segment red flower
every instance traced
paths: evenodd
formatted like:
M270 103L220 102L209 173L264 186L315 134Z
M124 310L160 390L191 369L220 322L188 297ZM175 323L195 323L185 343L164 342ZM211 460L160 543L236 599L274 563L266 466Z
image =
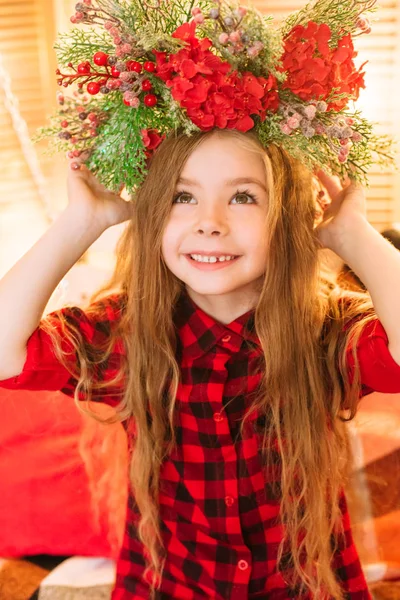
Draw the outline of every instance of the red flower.
M232 66L210 51L212 43L208 38L198 39L195 35L196 23L192 21L181 26L174 32L173 37L184 40L186 47L171 55L161 52L154 51L156 58L156 75L162 79L171 90L172 97L186 110L189 118L203 131L211 130L213 127L235 129L246 132L255 125L251 115L260 116L261 120L265 120L267 111L276 111L279 103L276 80L271 74L267 79L256 76L250 72L240 73L232 70Z
M330 48L328 43L331 38L331 31L328 25L320 24L310 21L307 26L299 25L295 26L285 39L284 53L282 57L282 71L287 73L287 79L283 85L304 100L326 100L334 87L337 94L347 93L350 98L358 99L360 87L365 87L363 65L357 70L352 59L358 55L354 50L352 39L350 34L340 38L336 48ZM340 110L348 104L349 98L335 99L328 104L328 109Z
M145 153L147 158L150 157L165 138L165 133L161 137L156 129L142 129L141 132L143 143L145 147Z

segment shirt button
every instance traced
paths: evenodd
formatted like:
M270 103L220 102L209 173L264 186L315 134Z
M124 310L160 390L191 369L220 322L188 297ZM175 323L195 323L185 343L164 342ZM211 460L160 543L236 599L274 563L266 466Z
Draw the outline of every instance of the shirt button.
M241 570L246 570L248 567L249 566L247 561L243 560L240 560L238 563L238 568Z
M229 342L231 338L231 335L226 335L222 338L222 342Z
M231 506L233 505L235 500L234 499L232 496L226 496L225 499L226 506L230 507Z
M218 412L216 413L214 413L213 417L214 421L219 422L223 420L224 418L222 414Z

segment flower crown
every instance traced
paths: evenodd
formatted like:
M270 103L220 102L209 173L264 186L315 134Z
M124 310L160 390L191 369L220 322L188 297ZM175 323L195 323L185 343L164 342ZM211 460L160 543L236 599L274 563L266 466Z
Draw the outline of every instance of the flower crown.
M179 129L190 135L194 132L218 129L255 130L263 146L273 143L281 146L311 169L322 168L341 177L348 176L367 184L368 167L375 162L385 166L393 161L392 142L387 136L375 136L372 125L357 110L349 111L348 104L358 98L360 89L365 87L363 65L357 68L353 59L357 56L352 39L371 30L366 14L375 10L375 0L341 0L340 4L325 0L316 0L274 27L272 17L263 15L256 9L221 0L85 0L77 3L71 21L80 26L61 36L55 46L60 67L56 72L59 86L66 87L76 83L76 89L70 97L58 92L58 110L49 127L41 129L37 139L50 136L56 149L67 151L69 157L81 157L104 185L115 192L123 186L132 193L145 177L149 159L168 133Z

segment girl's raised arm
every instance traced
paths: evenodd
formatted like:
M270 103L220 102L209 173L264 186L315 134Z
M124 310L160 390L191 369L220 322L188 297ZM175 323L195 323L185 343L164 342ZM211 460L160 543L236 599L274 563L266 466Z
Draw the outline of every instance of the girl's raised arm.
M38 241L6 274L0 281L0 380L15 376L21 372L26 358L26 343L33 332L38 326L44 310L54 289L69 270L98 237L110 226L124 221L130 217L130 204L118 196L106 190L84 166L79 169L69 169L68 180L68 205L66 209Z

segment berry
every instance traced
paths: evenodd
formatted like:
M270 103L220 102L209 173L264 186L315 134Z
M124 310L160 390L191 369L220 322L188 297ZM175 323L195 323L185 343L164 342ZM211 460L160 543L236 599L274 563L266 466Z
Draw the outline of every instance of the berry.
M97 133L96 129L90 129L89 134L91 137L95 137L97 134Z
M96 65L100 66L104 66L107 65L108 57L108 56L106 53L102 52L96 52L93 57L93 61Z
M153 94L147 94L144 98L144 104L149 107L154 107L157 103L157 97Z
M111 70L112 76L118 78L120 74L120 72L114 65Z
M145 79L142 83L142 90L145 91L150 91L152 88L152 82L151 84L150 80Z
M61 127L65 128L68 127L68 121L64 120L61 123Z
M96 113L92 112L88 114L88 119L91 121L95 121L97 120L97 116Z
M87 86L87 92L92 95L94 95L98 94L100 90L100 86L98 82L90 82Z
M148 72L154 72L156 68L156 64L150 61L146 61L143 65L143 68Z
M103 94L107 94L111 91L105 86L103 86L100 88L100 92Z
M87 61L80 63L77 68L78 73L83 74L85 74L90 73L91 67L90 63Z
M229 40L233 42L238 42L241 38L240 32L238 31L232 31L229 36Z
M83 121L86 120L87 116L87 113L85 112L80 112L79 115L79 119Z
M127 70L132 72L141 73L142 69L142 67L141 63L131 60L133 61L127 61L126 66Z

